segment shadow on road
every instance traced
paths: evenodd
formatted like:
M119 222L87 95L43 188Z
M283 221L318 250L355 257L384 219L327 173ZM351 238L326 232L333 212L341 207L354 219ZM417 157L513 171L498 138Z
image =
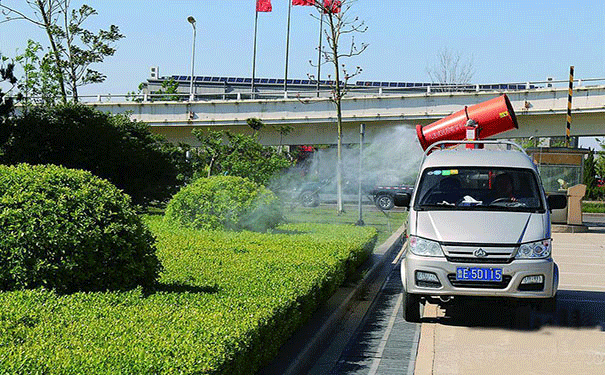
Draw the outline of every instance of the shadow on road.
M522 301L510 301L494 299L459 299L454 303L441 305L445 310L445 316L433 319L425 319L424 322L433 321L445 325L476 327L488 327L521 330L536 330L544 326L568 327L573 328L593 328L598 327L605 332L605 293L584 291L560 290L557 295L557 306L555 311L551 312L542 311L532 304Z

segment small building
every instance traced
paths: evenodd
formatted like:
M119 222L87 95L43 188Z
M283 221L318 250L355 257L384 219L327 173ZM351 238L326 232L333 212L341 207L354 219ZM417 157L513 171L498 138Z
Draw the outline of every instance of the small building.
M583 169L585 157L589 152L589 149L581 148L549 147L536 147L525 150L538 167L544 187L547 193L567 194L568 198L568 207L560 210L553 210L551 220L553 223L582 224L581 211L581 197L576 196L578 191L582 191L581 195L584 196L585 188L579 189L583 181Z
M525 150L538 167L545 190L549 193L564 192L570 187L579 184L583 183L583 167L585 156L589 153L589 149L581 148L549 147L536 147Z

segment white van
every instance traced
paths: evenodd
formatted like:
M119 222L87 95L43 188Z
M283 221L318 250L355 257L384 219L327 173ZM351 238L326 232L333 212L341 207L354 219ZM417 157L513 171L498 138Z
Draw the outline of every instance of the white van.
M566 206L566 196L545 196L537 168L521 147L511 142L497 141L442 141L430 146L425 153L410 205L408 223L408 239L401 267L405 320L413 322L420 322L420 305L430 298L440 297L441 301L455 301L458 296L536 299L546 308L553 308L558 286L558 269L552 258L550 210ZM472 144L472 149L462 146L462 144Z

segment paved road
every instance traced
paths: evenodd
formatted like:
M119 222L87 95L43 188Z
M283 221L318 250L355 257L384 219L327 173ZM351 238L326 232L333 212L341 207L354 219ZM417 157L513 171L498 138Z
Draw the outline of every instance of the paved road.
M422 325L407 323L401 317L401 286L398 260L391 265L387 279L364 319L355 318L355 311L351 312L352 319L361 322L346 344L336 344L337 357L332 353L321 358L309 374L475 374L480 373L503 374L597 374L605 373L605 215L585 215L584 221L591 225L590 233L554 233L554 257L560 268L561 276L557 312L549 314L536 311L525 304L511 304L496 300L486 304L478 304L472 301L444 307L426 304Z
M523 305L508 305L499 301L486 305L468 304L442 309L435 305L426 305L422 326L416 365L416 374L585 374L605 374L605 227L592 227L590 233L553 233L553 256L560 267L560 279L557 311L551 314L539 313Z
M352 340L348 344L337 362L328 374L357 374L361 375L388 374L412 374L414 370L417 349L420 332L420 325L403 321L401 308L402 304L401 293L400 262L398 262L396 267L394 267L378 297L375 305Z

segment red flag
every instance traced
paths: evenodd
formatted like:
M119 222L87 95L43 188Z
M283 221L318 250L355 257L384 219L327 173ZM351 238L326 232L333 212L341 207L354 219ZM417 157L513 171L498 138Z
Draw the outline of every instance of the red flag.
M292 5L298 6L296 5L303 6L311 6L315 4L315 0L292 0Z
M256 0L256 11L259 12L271 12L272 10L271 0Z
M340 0L324 0L324 6L327 10L323 12L325 13L339 13L341 9L342 4Z

